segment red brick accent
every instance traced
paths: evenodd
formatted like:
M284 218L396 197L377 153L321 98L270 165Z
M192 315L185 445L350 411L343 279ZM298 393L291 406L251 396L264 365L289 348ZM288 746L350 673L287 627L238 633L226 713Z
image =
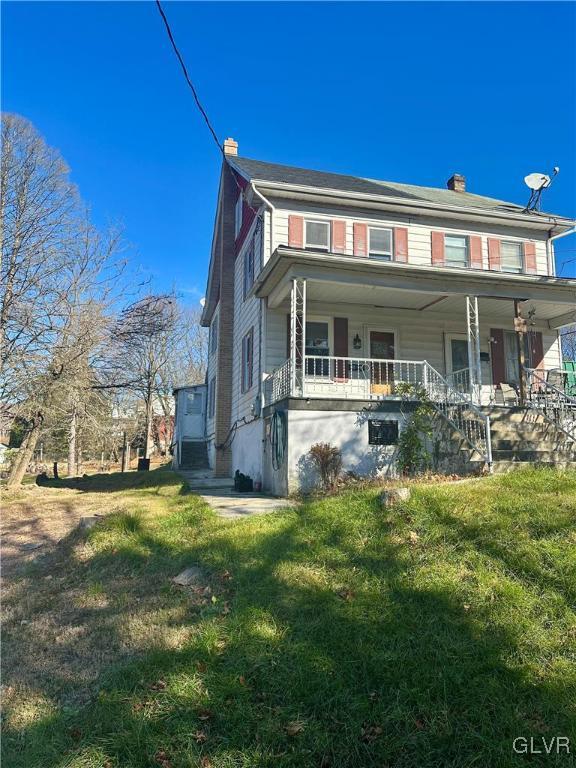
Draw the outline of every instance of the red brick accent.
M360 223L353 223L353 246L354 256L365 257L368 255L367 248L367 225Z
M288 225L288 245L295 248L303 248L304 222L302 217L298 216L290 215Z
M408 230L405 228L394 228L394 260L397 262L404 263L408 263Z
M433 231L431 233L431 263L435 266L444 266L445 262L445 236L443 232Z
M501 249L500 240L493 238L488 238L488 262L490 270L499 271L501 270Z
M345 253L346 247L346 225L345 221L335 220L332 223L332 251L335 253Z
M536 247L534 242L527 241L523 243L524 258L524 269L525 273L530 274L534 274L537 272L536 257Z
M477 236L470 236L469 240L470 246L470 264L472 268L477 269L483 269L482 250L482 241L481 237Z

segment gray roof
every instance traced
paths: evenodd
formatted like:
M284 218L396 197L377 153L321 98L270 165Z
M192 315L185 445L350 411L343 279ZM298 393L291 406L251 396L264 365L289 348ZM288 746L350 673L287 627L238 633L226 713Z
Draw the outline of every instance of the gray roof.
M457 192L446 189L420 186L365 178L299 168L240 157L233 157L232 162L252 180L275 182L355 193L385 196L449 206L476 208L521 213L524 206L466 192Z

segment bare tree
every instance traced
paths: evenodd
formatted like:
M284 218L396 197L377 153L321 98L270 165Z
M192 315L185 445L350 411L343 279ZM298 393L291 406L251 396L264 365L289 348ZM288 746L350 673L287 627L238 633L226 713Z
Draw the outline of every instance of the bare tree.
M573 324L562 329L561 336L561 340L562 356L565 361L569 361L576 362L576 324Z
M19 485L48 417L60 407L74 387L80 388L83 376L103 339L106 324L105 309L111 300L112 291L118 287L122 264L116 258L118 234L113 231L102 235L90 223L89 216L68 176L68 169L56 151L48 147L29 122L11 114L2 117L2 152L0 222L2 233L2 286L0 290L0 311L2 323L2 353L0 363L0 393L3 400L26 426L24 438L8 479L8 486Z

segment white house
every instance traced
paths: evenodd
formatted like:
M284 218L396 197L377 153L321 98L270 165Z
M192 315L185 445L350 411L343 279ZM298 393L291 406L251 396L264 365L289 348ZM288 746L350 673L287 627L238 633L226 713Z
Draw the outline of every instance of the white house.
M228 476L238 469L280 495L309 483L307 452L314 442L327 442L341 447L344 469L363 474L394 471L395 444L410 406L399 395L404 383L425 389L445 427L442 446L443 456L490 465L524 460L571 461L574 401L563 385L559 328L576 320L576 282L555 276L554 240L574 230L574 221L466 192L464 177L454 174L444 190L288 167L239 157L234 140L225 142L203 323L210 328L204 437L211 466L217 476Z

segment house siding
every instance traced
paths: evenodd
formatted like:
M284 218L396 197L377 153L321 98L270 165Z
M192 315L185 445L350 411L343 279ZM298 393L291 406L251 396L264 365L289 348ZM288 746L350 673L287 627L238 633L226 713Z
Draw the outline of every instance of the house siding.
M343 214L342 208L302 208L295 203L286 208L286 202L276 200L273 205L285 207L276 207L273 216L273 236L272 251L281 245L288 245L288 218L292 215L345 222L345 256L354 256L353 229L354 223L359 223L389 227L405 227L408 231L408 263L420 266L428 266L432 264L431 232L435 231L469 236L481 236L481 249L482 269L489 270L488 251L488 237L520 242L533 242L535 246L536 274L549 275L545 235L507 226L477 227L469 223L465 226L461 226L452 219L406 216L394 213L388 215L378 212L360 212L352 216ZM270 247L265 254L266 261L270 254Z

